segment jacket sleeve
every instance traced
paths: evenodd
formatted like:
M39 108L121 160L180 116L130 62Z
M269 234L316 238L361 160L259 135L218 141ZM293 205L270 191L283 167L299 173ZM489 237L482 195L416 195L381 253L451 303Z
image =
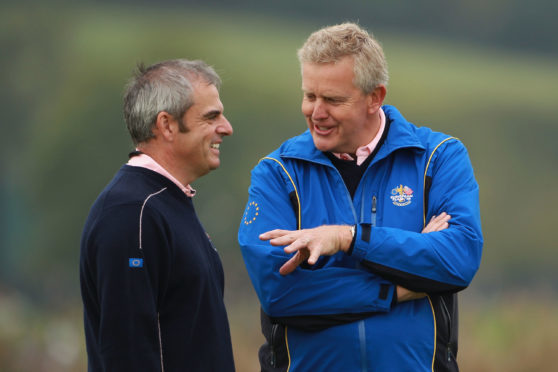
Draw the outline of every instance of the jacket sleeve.
M327 266L312 270L300 267L286 277L279 274L279 268L291 257L283 251L283 247L274 247L258 238L261 233L274 229L297 230L296 212L291 205L289 194L296 192L289 177L277 162L270 160L262 160L252 172L252 178L247 206L241 222L238 237L242 252L248 272L258 296L264 312L273 317L381 312L389 311L393 297L394 285L363 268L357 269Z
M161 360L158 325L158 301L161 289L165 284L165 265L168 265L169 247L160 216L146 206L142 213L141 228L139 209L137 205L127 205L107 211L97 228L92 240L88 266L97 290L96 296L99 312L99 330L96 346L104 371L135 371L142 370L161 371ZM141 233L141 250L139 243Z
M458 292L468 286L480 265L483 241L480 220L478 187L466 149L459 140L452 140L445 143L437 152L437 156L432 165L432 182L429 194L426 221L432 216L445 212L451 215L450 225L448 229L442 231L423 234L389 227L373 227L369 225L360 225L352 254L373 272L411 290L432 293Z

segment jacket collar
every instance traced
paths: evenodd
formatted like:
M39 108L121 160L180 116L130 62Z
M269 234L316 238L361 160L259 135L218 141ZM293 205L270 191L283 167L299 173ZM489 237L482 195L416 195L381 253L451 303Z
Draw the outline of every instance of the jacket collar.
M403 148L417 148L423 150L425 149L419 140L415 133L416 127L407 121L394 106L384 105L382 107L386 116L386 121L390 123L387 137L375 157L373 163L386 157L396 150ZM327 165L331 165L331 161L320 151L314 145L312 137L308 128L304 133L285 142L281 147L279 153L282 158L295 158Z

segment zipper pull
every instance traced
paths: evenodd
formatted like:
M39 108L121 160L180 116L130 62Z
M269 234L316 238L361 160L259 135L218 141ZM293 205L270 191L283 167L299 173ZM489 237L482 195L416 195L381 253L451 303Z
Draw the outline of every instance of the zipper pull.
M374 226L376 225L376 213L377 209L376 205L377 203L377 199L375 195L372 198L372 204L371 213L372 211L371 218L371 225Z

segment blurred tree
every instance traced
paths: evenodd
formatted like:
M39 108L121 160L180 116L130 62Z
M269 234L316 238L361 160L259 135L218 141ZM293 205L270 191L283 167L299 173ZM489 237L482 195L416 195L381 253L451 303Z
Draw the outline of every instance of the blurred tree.
M345 20L358 21L363 25L375 30L380 29L392 32L413 33L424 36L434 36L454 40L472 42L486 46L554 55L558 55L558 23L554 21L558 10L558 3L551 0L532 0L527 3L522 0L459 0L455 1L433 0L416 1L412 0L378 1L346 0L342 2L334 0L285 0L281 1L229 0L188 0L186 4L206 8L226 9L233 15L250 11L256 18L258 14L272 14L300 22L326 23L331 24ZM183 0L164 0L157 3L171 6L184 5ZM123 3L137 3L137 1L119 0Z

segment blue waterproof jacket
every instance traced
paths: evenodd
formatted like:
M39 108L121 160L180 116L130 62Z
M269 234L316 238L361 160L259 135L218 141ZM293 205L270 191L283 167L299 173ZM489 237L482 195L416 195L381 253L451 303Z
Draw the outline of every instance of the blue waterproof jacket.
M280 371L457 371L457 292L468 286L479 267L483 242L480 223L478 188L466 149L458 139L409 123L393 106L383 106L387 122L387 136L363 175L352 198L340 174L325 154L316 149L309 131L286 141L275 151L261 160L253 170L248 202L240 226L238 237L247 269L262 306L262 329L267 341L260 351L261 370ZM262 233L274 229L303 229L332 224L357 225L356 236L351 254L340 252L330 257L321 257L314 266L303 265L289 275L281 276L278 270L291 256L257 237ZM443 213L451 214L450 227L440 232L420 233L431 216ZM397 303L395 285L429 294L423 299Z

